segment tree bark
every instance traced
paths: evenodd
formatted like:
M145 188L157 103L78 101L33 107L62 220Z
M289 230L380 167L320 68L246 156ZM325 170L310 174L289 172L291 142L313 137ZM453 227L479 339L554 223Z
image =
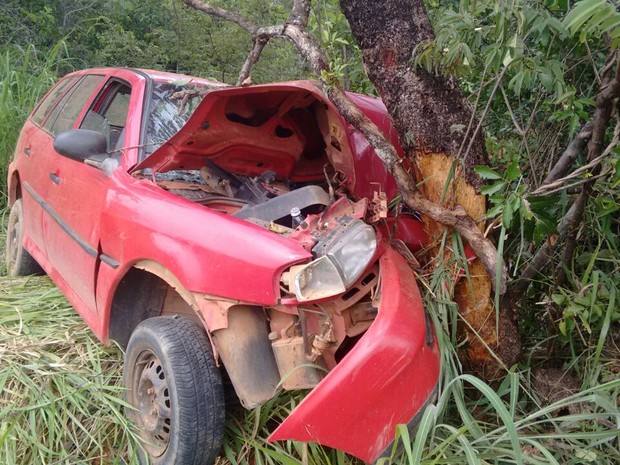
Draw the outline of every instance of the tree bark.
M468 216L478 221L481 229L486 210L486 199L478 193L483 181L474 173L474 167L488 162L483 135L471 129L480 126L469 103L458 89L454 78L434 75L411 65L415 49L420 43L434 39L434 34L422 0L340 0L341 6L361 49L367 73L385 104L399 135L399 140L414 171L419 188L428 200L451 209L461 206ZM506 356L505 364L513 364L519 351L503 351L496 324L496 315L491 296L492 282L479 260L469 267L470 279L461 279L456 285L454 298L466 323L461 327L468 340L466 357L472 370L490 376L497 368L495 360L488 351L487 346ZM423 215L424 225L431 238L438 244L446 227L427 215ZM506 338L511 346L519 343L513 319L502 317L499 324L508 327L500 329L500 334L513 335Z

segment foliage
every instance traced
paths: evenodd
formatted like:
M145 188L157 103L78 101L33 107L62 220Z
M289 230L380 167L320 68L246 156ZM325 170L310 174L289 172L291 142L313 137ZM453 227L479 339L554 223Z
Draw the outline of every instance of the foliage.
M63 40L76 68L103 66L131 66L164 70L215 78L224 82L234 82L250 45L250 38L235 25L219 20L214 20L184 6L180 0L153 0L147 3L139 0L30 0L26 1L8 0L0 7L0 42L22 46L33 45L43 52ZM267 54L257 67L253 76L255 82L292 79L305 76L303 65L289 44L280 43L268 46ZM248 14L259 24L285 21L287 9L278 2L252 0L247 2L236 1L220 2L225 6L233 6Z
M443 463L449 456L449 463L583 463L582 458L575 459L575 452L582 454L591 451L595 463L615 463L620 452L611 438L615 433L612 425L620 419L617 404L620 387L615 360L617 355L608 331L596 329L591 334L592 339L568 356L563 362L577 369L583 382L580 393L546 406L542 401L532 384L533 359L542 345L539 333L525 333L529 362L509 369L501 384L492 387L471 375L463 375L457 352L459 343L456 325L461 318L451 298L453 290L445 284L449 281L454 287L453 272L454 266L462 267L466 261L456 236L451 237L446 233L441 244L454 252L450 259L441 258L435 272L428 278L420 277L421 287L426 290L425 307L434 317L442 353L443 377L438 401L427 409L415 437L408 438L406 431L402 430L406 459L394 463ZM516 177L516 172L501 175L497 172L498 181ZM609 435L604 441L601 435ZM586 420L588 414L595 415Z
M617 48L620 44L620 14L617 10L617 6L613 2L609 2L605 0L585 0L578 3L565 18L564 22L573 34L579 34L579 40L583 42L590 36L601 36L608 33L612 49Z
M462 87L470 91L472 101L485 123L486 139L493 167L480 167L477 172L487 183L482 192L488 195L491 207L487 213L492 225L500 225L507 234L504 250L512 276L517 277L542 241L557 241L557 226L571 205L581 185L599 171L593 168L575 172L571 182L543 194L535 193L546 174L571 139L591 116L609 49L616 47L620 21L616 3L603 0L583 0L573 5L561 0L517 0L510 2L460 0L445 7L431 2L436 39L417 47L414 63L430 71L456 74ZM548 302L550 324L538 329L539 334L549 331L554 337L558 331L566 344L574 344L579 331L601 331L605 326L608 294L616 288L606 279L593 280L595 276L615 276L615 268L620 259L617 245L618 215L617 148L602 161L602 168L571 257L564 257L560 252L549 260L550 274L539 278L520 302L526 313L537 319L530 306L536 302ZM588 347L589 337L577 337L581 347ZM574 167L584 163L580 157ZM589 261L583 257L597 257Z
M104 348L94 338L60 293L47 278L32 277L17 279L0 278L0 291L5 295L0 302L0 355L3 361L0 372L0 462L29 464L54 462L71 463L99 460L103 463L138 463L133 454L138 446L122 415L124 404L120 387L121 352L115 348ZM399 428L399 449L394 451L393 458L379 463L421 464L442 463L447 456L454 464L503 463L584 463L579 457L591 457L593 463L614 463L620 456L612 426L619 418L617 404L620 391L620 381L612 378L603 384L588 382L610 374L606 366L615 356L602 352L584 373L585 387L580 393L545 407L540 406L529 384L529 371L512 371L498 388L492 388L470 375L461 375L449 324L457 313L449 297L440 271L432 281L423 281L431 292L427 304L433 310L443 352L444 373L437 402L426 410L417 433L411 437L405 428ZM299 402L304 395L287 393L252 411L230 410L227 421L227 433L223 453L229 464L359 464L344 453L312 444L305 446L296 442L269 444L265 440L275 424L283 420Z
M327 82L337 83L345 89L361 93L376 95L376 91L366 75L362 62L361 53L356 43L346 19L340 10L338 2L333 0L322 0L315 3L312 9L309 24L309 29L318 39L330 62L330 75L325 77Z
M5 186L8 163L12 157L19 132L28 115L36 103L54 82L59 69L67 66L66 50L64 42L59 42L45 54L32 45L23 48L15 46L6 48L0 52L0 187ZM0 200L0 209L6 203L4 196ZM1 188L0 191L4 193L7 189Z

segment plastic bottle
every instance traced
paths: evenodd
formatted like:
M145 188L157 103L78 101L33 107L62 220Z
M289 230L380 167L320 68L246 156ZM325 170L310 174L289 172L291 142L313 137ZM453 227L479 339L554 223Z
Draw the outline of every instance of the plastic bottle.
M304 220L303 215L302 217L301 210L297 207L293 207L290 212L290 213L292 220L292 228L296 228L302 224Z

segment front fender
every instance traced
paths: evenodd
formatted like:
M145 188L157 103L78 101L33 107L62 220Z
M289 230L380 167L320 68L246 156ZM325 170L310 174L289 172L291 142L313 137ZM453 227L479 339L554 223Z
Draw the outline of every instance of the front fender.
M427 319L413 272L402 257L388 247L380 259L381 277L381 301L375 321L360 341L269 437L269 441L292 439L302 441L312 441L347 452L367 462L375 461L394 440L396 425L409 424L430 400L437 385L440 372L440 356L434 332Z
M134 179L118 170L113 175L114 188L109 191L105 209L101 219L101 247L104 254L120 265L119 269L146 259L162 264L190 291L262 305L275 305L280 295L279 282L281 272L291 265L311 259L311 254L294 241L279 236L265 229L245 221L223 214L182 198L144 180Z

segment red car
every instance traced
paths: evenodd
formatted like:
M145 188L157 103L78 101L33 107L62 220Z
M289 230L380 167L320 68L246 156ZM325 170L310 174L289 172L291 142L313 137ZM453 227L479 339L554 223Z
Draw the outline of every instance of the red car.
M123 378L129 401L136 409L127 412L139 428L152 464L211 464L220 450L224 428L223 378L230 381L242 405L251 410L283 390L311 390L269 439L313 441L348 452L370 463L390 449L398 423L414 426L424 406L432 400L439 377L440 359L434 331L422 303L412 268L413 252L425 241L424 231L414 214L389 212L386 200L396 196L395 184L363 137L344 122L317 83L307 81L236 87L187 76L133 69L97 69L75 72L63 78L36 107L23 128L8 175L11 210L6 254L11 275L30 274L40 266L54 281L101 341L116 340L126 348ZM351 94L355 103L387 133L392 129L380 99Z

